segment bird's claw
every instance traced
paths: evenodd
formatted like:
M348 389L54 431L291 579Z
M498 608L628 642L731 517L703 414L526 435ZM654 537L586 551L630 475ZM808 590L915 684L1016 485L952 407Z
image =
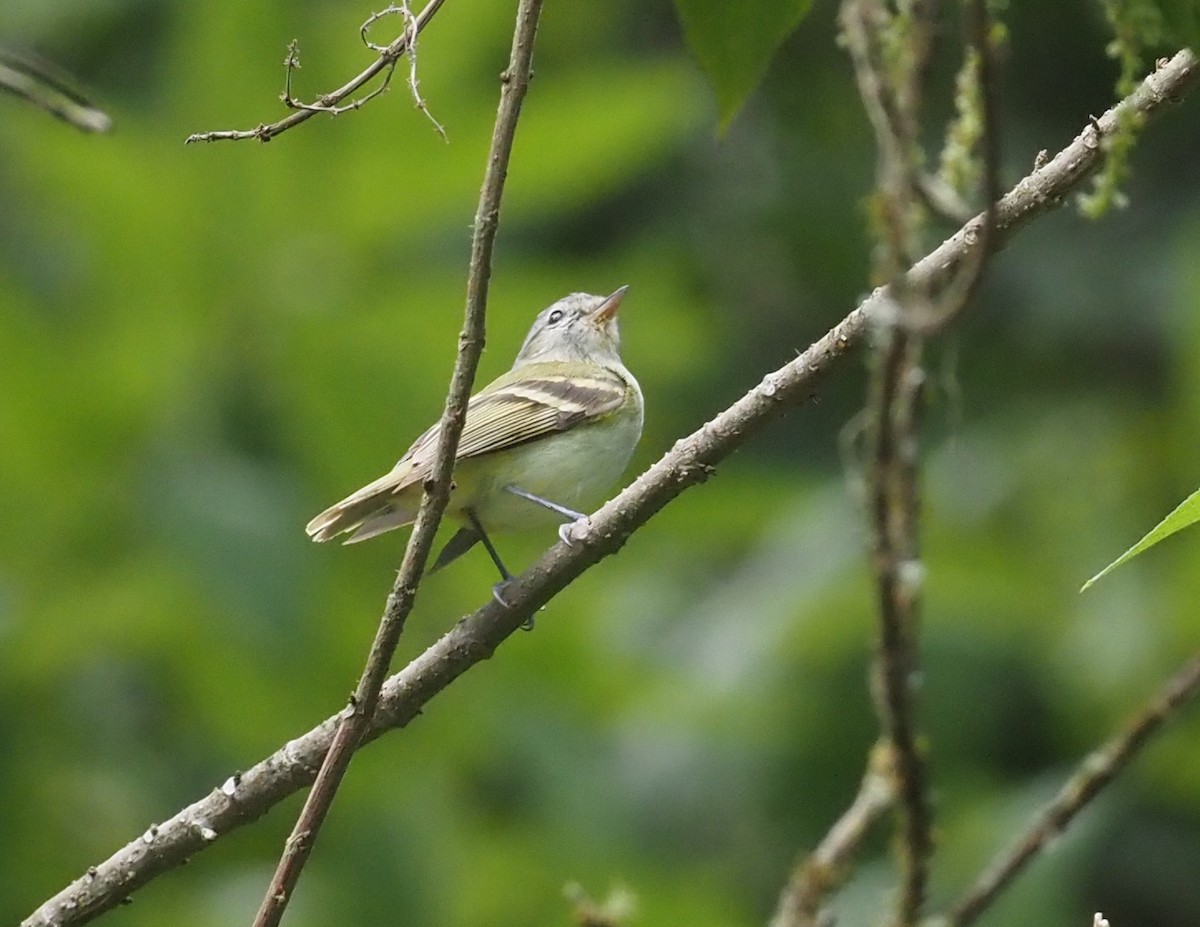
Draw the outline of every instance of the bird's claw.
M513 580L511 576L492 586L492 596L496 602L506 609L511 607L509 603L503 597L502 592L507 585ZM534 619L532 615L521 623L521 628L526 631L531 631L534 627Z
M589 516L584 516L576 520L559 526L558 529L558 534L563 543L570 547L574 546L575 542L582 539L590 528L591 525Z

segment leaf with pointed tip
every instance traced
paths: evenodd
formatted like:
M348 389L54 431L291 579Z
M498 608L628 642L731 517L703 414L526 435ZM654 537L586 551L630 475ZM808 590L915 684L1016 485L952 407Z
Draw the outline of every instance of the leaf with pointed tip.
M1085 591L1108 573L1160 541L1182 529L1200 520L1200 489L1198 489L1139 541L1123 554L1084 584L1080 591Z
M780 44L794 31L811 7L811 0L753 0L749 3L738 0L675 0L688 45L712 85L718 104L720 131L724 130L760 80Z

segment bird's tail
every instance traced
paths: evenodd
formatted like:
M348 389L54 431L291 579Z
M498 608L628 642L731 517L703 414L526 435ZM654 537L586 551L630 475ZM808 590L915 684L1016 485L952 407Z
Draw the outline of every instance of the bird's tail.
M365 486L312 519L306 527L306 532L314 541L323 542L347 532L354 532L344 543L355 543L412 523L417 513L397 494L398 476L394 471Z

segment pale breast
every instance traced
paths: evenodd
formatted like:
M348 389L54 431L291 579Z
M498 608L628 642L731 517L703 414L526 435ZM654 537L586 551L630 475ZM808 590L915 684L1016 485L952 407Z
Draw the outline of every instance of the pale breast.
M473 507L483 525L489 531L519 530L562 523L561 516L503 489L510 485L566 508L588 513L601 503L626 468L641 435L643 419L642 395L636 380L623 369L619 372L630 391L630 400L623 408L596 422L583 423L567 431L483 457L459 461L455 477L465 491L452 500L453 507Z

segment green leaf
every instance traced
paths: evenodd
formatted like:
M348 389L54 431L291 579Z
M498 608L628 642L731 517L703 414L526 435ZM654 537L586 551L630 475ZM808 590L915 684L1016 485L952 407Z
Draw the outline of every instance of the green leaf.
M798 25L811 7L811 0L755 0L751 4L734 0L675 0L683 26L687 44L711 83L718 103L720 131L724 130L761 78L779 46Z
M1200 520L1200 490L1199 488L1138 542L1100 572L1086 582L1080 591L1085 591L1106 574L1170 535Z

